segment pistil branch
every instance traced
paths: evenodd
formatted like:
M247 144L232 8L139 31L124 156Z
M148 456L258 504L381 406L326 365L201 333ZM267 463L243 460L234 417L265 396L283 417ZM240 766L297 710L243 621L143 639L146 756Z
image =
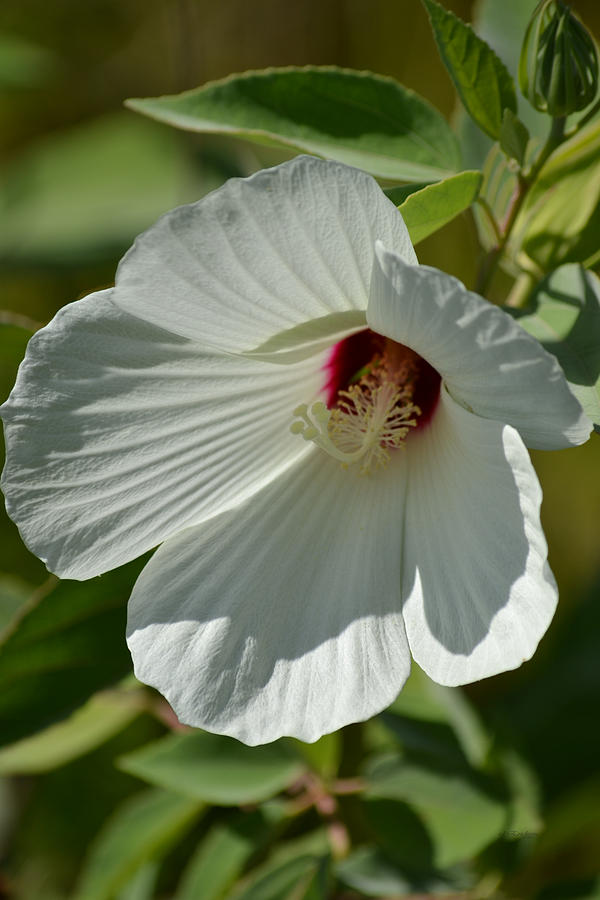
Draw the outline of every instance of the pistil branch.
M420 409L412 403L412 387L410 383L400 386L387 377L384 369L379 368L376 375L372 373L365 376L357 383L338 393L338 405L331 410L321 401L314 402L310 408L305 403L293 410L297 419L291 426L291 431L314 443L331 456L341 462L344 468L360 462L359 474L366 474L387 464L390 458L390 450L401 448L410 429L416 425Z

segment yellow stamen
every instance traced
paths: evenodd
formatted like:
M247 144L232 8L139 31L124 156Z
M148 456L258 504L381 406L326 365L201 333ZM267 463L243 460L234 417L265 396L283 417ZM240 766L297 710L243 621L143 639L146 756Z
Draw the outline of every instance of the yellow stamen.
M360 462L360 474L366 474L389 463L390 450L402 447L407 433L418 423L416 418L421 412L412 402L412 379L401 386L389 379L384 369L375 375L367 375L347 390L338 392L338 406L330 411L321 401L312 404L310 411L304 403L293 411L297 419L291 426L292 433L303 436L305 440L313 442L327 453L341 462L345 467Z

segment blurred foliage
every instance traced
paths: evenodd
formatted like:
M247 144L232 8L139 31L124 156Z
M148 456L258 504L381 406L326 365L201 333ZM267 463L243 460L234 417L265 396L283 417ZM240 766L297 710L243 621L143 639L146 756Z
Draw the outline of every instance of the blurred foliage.
M596 431L600 431L600 282L595 274L576 264L559 267L538 284L532 297L531 308L522 311L519 322L526 330L540 341L559 361L573 391L593 424Z
M308 746L288 739L260 749L180 727L166 702L134 680L124 639L125 606L141 561L86 583L56 582L27 550L5 515L0 524L0 896L22 900L218 900L437 896L589 900L600 897L599 669L600 595L598 440L572 452L533 455L545 493L543 516L561 596L559 612L535 659L520 669L462 691L435 686L416 667L402 694L386 713ZM426 12L417 0L305 0L301 3L188 0L53 0L6 0L0 11L0 128L2 139L0 194L0 391L7 396L30 334L65 303L112 282L117 261L136 235L169 207L196 199L234 174L246 174L291 152L222 136L179 132L122 109L124 98L170 95L240 71L271 66L336 65L379 72L418 92L449 119L455 106L454 79L467 110L483 119L513 160L526 161L548 129L545 118L521 102L512 119L459 78L454 59L439 59ZM598 285L579 264L597 265L597 190L596 123L550 158L517 227L518 245L538 268L536 279L563 262L572 263L540 281L525 312L531 332L548 344L560 337L569 376L597 405L597 309L589 305ZM479 252L474 221L467 211L481 186L478 172L465 172L444 181L392 188L419 243L419 257L473 283ZM515 77L521 37L535 0L460 0L443 4L467 22L472 20ZM502 219L515 187L514 165L459 113L464 168L483 169L482 197ZM510 96L507 76L480 42L427 1L438 21L438 40L453 27ZM572 5L596 35L600 30L597 0L582 0ZM476 222L484 250L491 250L497 237L480 205ZM566 246L549 229L557 213L572 227ZM499 294L512 283L510 265L491 288Z

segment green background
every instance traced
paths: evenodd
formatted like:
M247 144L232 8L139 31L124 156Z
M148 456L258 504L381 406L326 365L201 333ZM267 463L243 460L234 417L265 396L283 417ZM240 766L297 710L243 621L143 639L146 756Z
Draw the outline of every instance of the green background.
M122 108L123 99L174 93L233 72L278 65L333 64L391 75L428 99L459 128L464 140L465 167L481 165L484 143L462 124L455 93L437 53L426 15L419 0L5 0L0 11L0 391L5 398L31 329L47 322L59 307L96 289L111 285L117 261L140 231L167 208L196 199L233 174L246 174L287 157L279 152L236 140L176 132ZM476 857L479 875L487 872L491 896L498 881L507 896L598 897L594 883L600 857L600 443L596 437L580 449L533 456L544 490L543 522L559 587L560 609L534 660L519 670L466 688L498 757L518 752L541 799L527 816L482 854L475 840L458 849L448 840L458 818L497 834L492 806L482 811L462 782L448 801L446 819L410 792L421 776L407 773L365 803L379 836L377 854L395 844L384 865L354 820L367 814L348 806L346 812L357 855L348 858L344 897L355 896L370 866L381 874L400 846L426 826L440 866ZM190 788L152 795L134 754L175 725L157 696L127 683L81 723L37 749L17 749L18 763L0 754L0 895L25 899L228 896L229 884L243 872L252 848L260 864L265 854L247 838L273 826L278 810L245 810L238 819L220 812L223 798L195 794ZM111 582L55 587L42 565L23 546L13 525L4 515L0 521L0 626L9 628L12 617L37 588L49 593L27 634L13 633L0 649L3 744L61 719L94 691L127 676L130 662L122 638L127 592L139 565L121 572ZM459 276L471 288L480 253L475 226L468 212L417 247L419 259ZM445 4L468 22L480 16L481 29L508 63L519 49L510 11L524 22L527 2L457 2ZM256 897L322 896L318 871L302 860L320 859L318 816L294 827L290 837L314 841L307 849L291 850L291 875L283 886L257 888ZM342 774L351 776L377 737L348 728L342 737ZM88 666L39 661L82 645L79 617L84 610L96 638L84 650ZM410 710L375 727L386 728L402 751L411 746ZM595 0L573 4L596 35L600 34L600 10ZM289 760L274 760L274 788L265 797L290 784ZM108 819L120 809L126 817L97 850ZM202 849L185 885L179 877L195 847ZM421 734L445 757L447 736ZM424 786L423 793L449 790L450 776ZM326 743L316 753L316 769L328 768ZM408 896L393 882L376 896ZM416 686L417 721L424 722L420 685ZM163 822L163 828L148 835L139 824ZM402 818L388 805L402 799ZM206 868L212 859L224 861L212 872ZM163 868L153 861L169 851Z

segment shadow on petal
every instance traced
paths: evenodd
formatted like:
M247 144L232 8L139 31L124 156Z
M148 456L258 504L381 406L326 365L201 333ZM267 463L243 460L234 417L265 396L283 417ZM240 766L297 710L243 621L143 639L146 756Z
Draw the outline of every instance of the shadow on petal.
M289 733L312 740L325 732L372 715L393 701L408 674L410 662L400 607L400 556L405 460L399 453L387 469L373 477L358 477L316 450L306 459L241 507L175 537L160 548L137 581L130 604L128 635L138 677L165 693L183 721L257 742Z
M437 681L450 684L465 683L515 667L530 657L550 621L556 604L556 586L546 560L547 548L539 517L541 489L523 443L514 428L467 413L444 390L439 412L431 426L410 443L403 573L404 618L414 659Z
M105 291L63 308L50 325L34 335L14 390L3 410L8 448L4 483L9 512L19 525L27 545L61 577L88 578L133 559L185 527L240 503L308 451L288 430L294 406L317 395L323 381L321 356L284 367L209 350L120 311L112 304L113 292Z

